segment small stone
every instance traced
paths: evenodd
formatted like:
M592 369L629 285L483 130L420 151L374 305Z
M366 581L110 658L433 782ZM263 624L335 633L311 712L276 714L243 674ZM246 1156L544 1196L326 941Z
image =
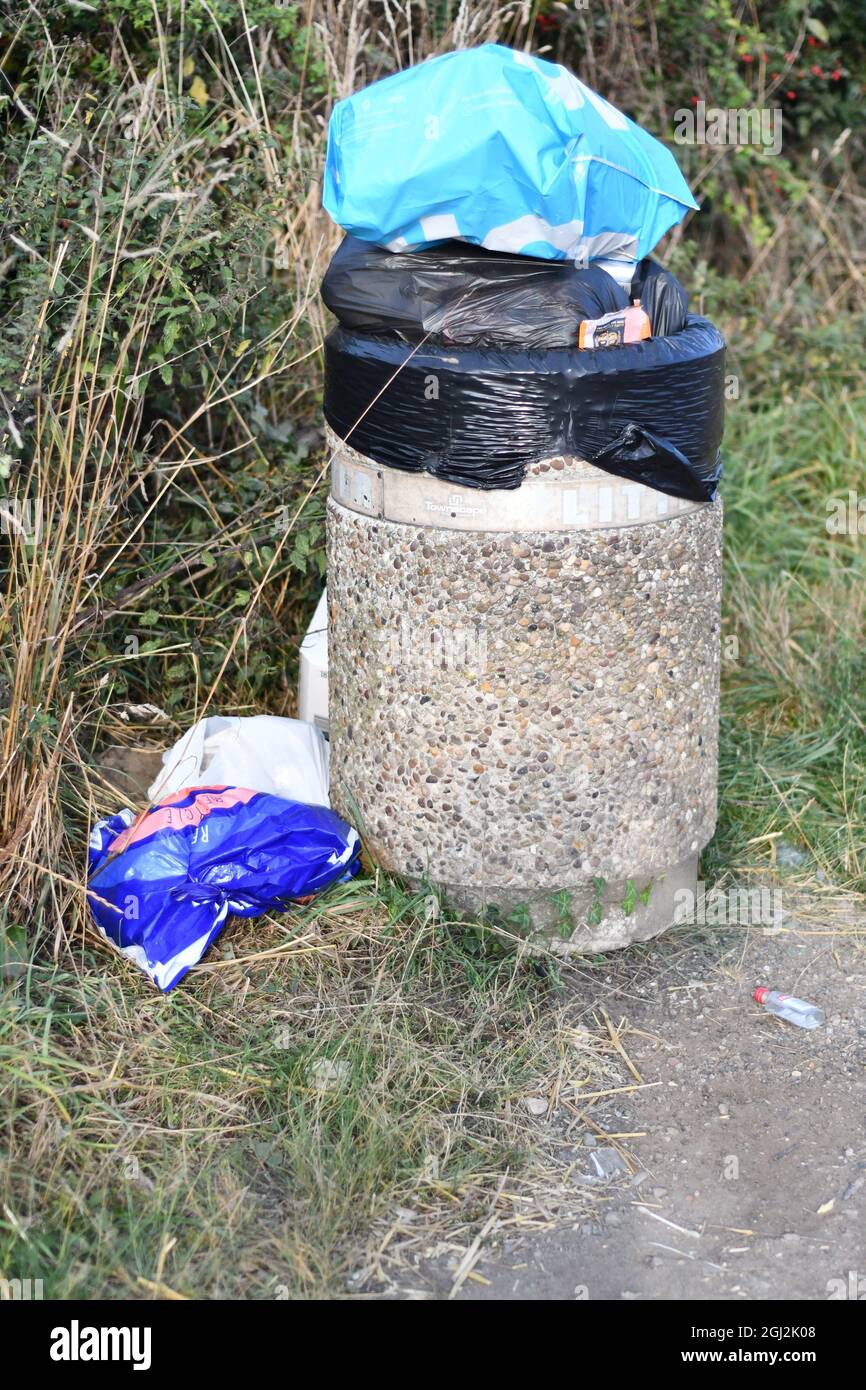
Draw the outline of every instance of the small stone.
M590 1156L599 1178L605 1182L620 1174L627 1174L628 1166L620 1153L615 1149L609 1146L602 1146L591 1152Z

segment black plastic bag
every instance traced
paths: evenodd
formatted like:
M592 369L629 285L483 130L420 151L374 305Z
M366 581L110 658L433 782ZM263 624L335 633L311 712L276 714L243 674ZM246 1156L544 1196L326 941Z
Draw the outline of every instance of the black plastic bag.
M383 465L414 472L425 471L450 482L483 489L518 487L531 463L561 454L570 454L674 496L710 501L721 475L719 452L724 420L724 338L707 319L690 315L681 332L614 349L503 350L420 345L336 329L326 338L324 411L331 428L354 448Z
M393 251L347 235L333 257L321 286L322 299L344 328L377 335L395 335L411 343L427 342L481 347L568 348L576 345L580 322L628 307L629 295L606 271L594 266L579 270L571 263L504 254L452 240L414 253ZM630 293L639 299L650 320L653 337L668 336L683 329L688 311L688 294L673 274L648 257L637 265Z
M564 348L576 345L579 323L628 306L628 294L601 268L576 269L572 263L498 253L454 240L413 253L392 251L348 235L339 247L323 279L321 297L343 327L370 334L395 335L411 343L427 342L481 347Z
M666 337L680 332L685 325L688 314L689 297L683 286L671 272L650 258L646 258L638 264L631 286L631 298L640 298L641 306L649 318L653 337Z
M685 455L668 439L664 439L633 424L629 424L616 439L592 457L591 462L605 471L658 489L658 478L662 475L671 486L661 489L678 496L694 498L694 470ZM705 486L711 486L713 492L721 474L721 464L719 460L715 475L711 473L700 481ZM700 497L693 500L704 500Z

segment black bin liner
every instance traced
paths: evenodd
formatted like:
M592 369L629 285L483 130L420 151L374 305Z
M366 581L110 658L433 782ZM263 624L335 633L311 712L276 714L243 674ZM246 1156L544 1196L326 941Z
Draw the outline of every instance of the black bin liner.
M454 240L412 253L392 251L347 235L336 252L322 282L321 297L343 327L368 333L397 335L406 341L472 346L565 347L576 345L579 323L628 306L628 294L601 268L575 269L574 264L495 252Z
M376 335L395 335L411 343L428 342L480 347L567 348L577 345L580 322L628 307L630 296L610 275L598 267L576 268L573 263L499 253L453 240L412 253L394 251L347 235L334 255L322 283L321 296L342 327ZM630 297L640 297L655 337L681 331L688 309L688 295L672 274L648 258L637 265Z
M562 453L586 459L613 474L646 484L668 494L697 501L713 500L721 474L719 451L724 421L724 338L706 318L689 315L681 332L611 349L504 349L423 344L412 346L393 336L378 337L337 327L326 338L324 412L330 427L354 448L383 465L414 472L425 471L448 482L483 489L516 489L530 464Z

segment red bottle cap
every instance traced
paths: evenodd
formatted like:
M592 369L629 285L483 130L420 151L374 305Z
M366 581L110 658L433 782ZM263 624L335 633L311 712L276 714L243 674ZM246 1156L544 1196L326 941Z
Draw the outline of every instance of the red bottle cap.
M755 1001L760 1005L763 1005L769 992L768 987L759 987L754 990L753 997Z

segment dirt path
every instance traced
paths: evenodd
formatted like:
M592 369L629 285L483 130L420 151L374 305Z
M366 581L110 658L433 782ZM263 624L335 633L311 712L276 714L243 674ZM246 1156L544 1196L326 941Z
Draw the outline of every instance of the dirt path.
M850 935L809 935L809 923L771 936L759 929L706 933L695 945L664 939L640 957L630 951L611 959L611 974L586 986L588 1010L601 1004L611 1016L650 1036L629 1035L629 1053L648 1088L631 1093L619 1111L619 1131L647 1131L628 1144L635 1171L599 1185L599 1218L574 1229L533 1235L495 1251L475 1268L488 1283L466 1282L462 1299L829 1299L866 1295L866 953ZM750 1001L755 984L770 984L820 1003L828 1014L825 1026L810 1034L769 1017ZM575 1180L592 1178L596 1167L585 1135L575 1154Z

